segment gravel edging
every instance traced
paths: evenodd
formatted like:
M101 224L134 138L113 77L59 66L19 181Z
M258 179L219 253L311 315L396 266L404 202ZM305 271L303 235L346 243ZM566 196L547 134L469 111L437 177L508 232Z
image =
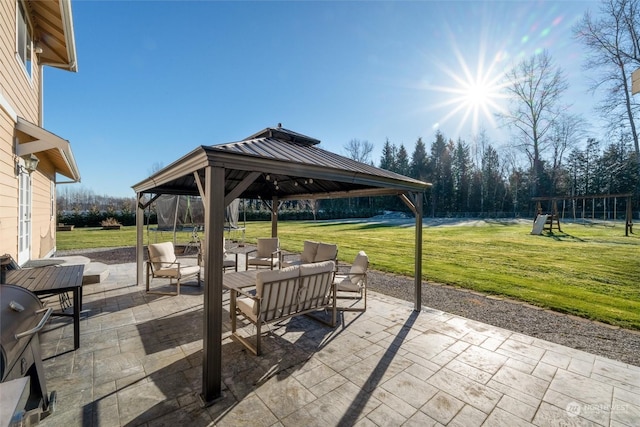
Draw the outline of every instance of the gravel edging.
M640 331L630 330L548 310L522 303L450 286L423 281L422 294L422 306L431 308L562 345L640 367ZM414 278L369 270L369 290L410 302L414 302ZM58 251L55 256L83 255L94 261L109 264L117 264L135 261L135 247L118 247L68 251Z

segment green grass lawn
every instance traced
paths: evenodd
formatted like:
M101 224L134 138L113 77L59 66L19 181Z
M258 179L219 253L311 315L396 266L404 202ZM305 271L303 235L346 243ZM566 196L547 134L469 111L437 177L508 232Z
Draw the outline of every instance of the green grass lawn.
M423 230L423 279L508 297L555 310L634 329L640 329L640 234L624 237L624 224L613 226L562 223L563 232L544 233L540 236L530 235L531 223L517 223L496 221L480 226L425 226ZM283 221L278 224L278 232L283 250L301 252L304 239L338 243L340 261L350 263L360 249L367 252L373 269L405 275L413 276L414 226L394 226L363 222L295 222ZM135 244L135 227L125 227L121 230L80 229L57 233L59 250L117 246L130 246ZM247 242L255 242L255 238L270 236L271 226L270 222L255 222L247 224ZM182 233L177 240L184 242L189 240L190 233ZM172 234L164 233L164 240L171 240ZM150 235L151 241L157 237Z

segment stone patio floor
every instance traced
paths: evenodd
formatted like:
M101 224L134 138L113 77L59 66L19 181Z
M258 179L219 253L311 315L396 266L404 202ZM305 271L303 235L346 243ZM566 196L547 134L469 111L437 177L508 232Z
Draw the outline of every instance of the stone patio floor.
M225 291L223 344L223 397L210 407L201 407L198 396L201 391L203 288L183 286L181 296L146 295L143 286L135 286L135 263L110 266L110 276L104 283L84 286L83 309L88 311L81 322L81 347L73 352L73 332L71 320L55 318L40 336L48 390L58 392L55 412L40 422L44 426L238 426L493 426L640 426L640 368L428 308L416 313L410 303L371 292L366 313L344 313L334 330L304 316L271 326L271 332L264 337L264 356L255 357L229 336L228 295Z

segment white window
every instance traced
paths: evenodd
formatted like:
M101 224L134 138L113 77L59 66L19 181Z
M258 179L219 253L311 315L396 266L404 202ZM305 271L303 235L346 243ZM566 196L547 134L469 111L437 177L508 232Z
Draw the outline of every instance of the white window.
M18 6L17 21L17 54L23 65L28 76L32 77L32 41L31 30L24 7L21 1L16 2Z
M31 224L32 202L32 196L31 175L25 172L19 173L19 197L18 224L18 264L22 265L30 259L31 251Z

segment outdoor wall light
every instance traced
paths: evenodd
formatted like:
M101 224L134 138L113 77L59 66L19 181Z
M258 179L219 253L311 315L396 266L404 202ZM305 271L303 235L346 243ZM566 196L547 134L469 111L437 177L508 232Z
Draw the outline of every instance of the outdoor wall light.
M25 163L24 167L29 174L30 174L38 169L37 168L39 161L38 157L35 154L31 153L33 154L23 156L24 163Z

